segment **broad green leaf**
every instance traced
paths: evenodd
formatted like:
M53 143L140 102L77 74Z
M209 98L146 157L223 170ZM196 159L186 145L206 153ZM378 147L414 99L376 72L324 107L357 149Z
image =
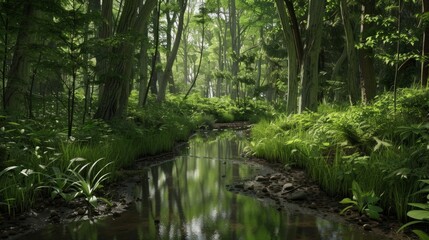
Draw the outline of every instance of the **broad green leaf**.
M412 210L408 212L407 215L412 218L418 220L429 220L429 211L427 210Z
M408 205L412 206L425 210L429 210L429 203L409 203Z
M342 204L353 204L357 205L357 202L349 198L345 198L339 202Z
M429 235L426 233L420 230L413 230L414 233L418 236L420 240L429 240Z

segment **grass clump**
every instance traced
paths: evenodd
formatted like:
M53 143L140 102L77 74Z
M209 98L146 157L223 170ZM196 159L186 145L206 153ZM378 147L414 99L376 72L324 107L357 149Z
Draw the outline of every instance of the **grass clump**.
M359 182L362 189L369 189L377 196L382 196L377 203L389 214L396 214L398 219L405 220L406 214L409 209L408 202L416 200L416 196L411 194L418 189L419 179L427 179L429 174L429 124L428 120L429 98L429 90L403 89L398 95L397 111L393 110L393 96L389 94L380 95L372 105L364 106L355 106L338 110L324 106L321 111L314 113L308 112L297 115L282 115L270 122L263 122L256 124L252 130L252 140L251 147L255 155L269 160L298 166L304 168L312 179L316 180L326 192L332 195L345 197L349 196L353 181Z

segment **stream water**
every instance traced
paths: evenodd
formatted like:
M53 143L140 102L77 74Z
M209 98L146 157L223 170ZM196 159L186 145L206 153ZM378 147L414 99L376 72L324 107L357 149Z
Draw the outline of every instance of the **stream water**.
M213 134L201 134L192 138L182 155L156 166L143 167L140 175L136 176L138 183L130 187L129 197L135 200L127 211L115 218L110 216L94 221L83 221L66 224L50 225L39 231L23 237L22 239L71 239L75 240L124 239L241 239L245 240L284 239L345 239L362 240L375 239L379 240L384 238L351 227L310 215L305 215L277 210L265 202L249 197L228 192L225 186L236 180L249 178L265 170L262 166L247 163L239 157L241 151L246 145L245 138L241 132L226 131L221 133Z

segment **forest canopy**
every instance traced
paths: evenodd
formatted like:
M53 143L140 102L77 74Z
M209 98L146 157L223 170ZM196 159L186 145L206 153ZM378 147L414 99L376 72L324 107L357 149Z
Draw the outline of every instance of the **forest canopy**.
M169 94L180 95L198 94L204 97L228 96L237 103L249 99L260 99L280 105L289 113L316 111L319 102L331 102L353 104L370 102L377 94L411 86L426 87L428 74L427 61L427 1L301 1L279 0L274 1L210 0L205 1L177 0L158 1L154 0L42 0L36 1L2 0L0 9L1 78L2 109L7 113L33 118L45 115L48 105L67 108L69 124L74 121L77 103L85 116L108 120L125 117L133 90L138 94L138 106L142 107L152 98L161 104Z

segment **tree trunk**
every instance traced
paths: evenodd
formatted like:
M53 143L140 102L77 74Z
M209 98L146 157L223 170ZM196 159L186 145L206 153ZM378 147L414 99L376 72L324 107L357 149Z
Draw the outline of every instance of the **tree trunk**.
M28 47L32 40L33 35L33 31L32 29L35 22L33 19L35 12L33 0L29 0L24 2L23 13L23 17L19 25L19 30L16 43L12 61L9 71L7 85L4 91L4 105L5 109L9 114L24 115L26 114L25 108L26 110L25 101L30 83L29 79L30 71L28 60L29 60Z
M98 109L95 115L96 118L100 118L106 120L110 120L114 118L119 118L124 116L126 112L130 90L130 84L132 76L133 56L135 50L135 46L133 42L126 39L113 48L112 52L114 57L109 63L109 69L115 74L108 74L105 83L103 93L100 99ZM142 26L148 20L149 14L155 6L157 0L147 0L143 6L139 0L125 0L123 9L116 32L118 36L141 32Z
M376 95L377 83L375 78L374 61L374 53L372 47L367 46L358 50L360 66L362 91L362 102L366 103L371 101ZM372 23L368 23L368 20L365 19L365 15L369 15L371 16L375 14L375 0L367 0L362 4L361 21L361 28L360 32L361 36L361 42L365 42L367 37L369 36L368 32L374 27Z
M348 65L347 72L347 81L349 100L351 104L355 104L359 99L359 90L358 67L358 60L355 47L355 42L354 33L352 27L346 0L340 0L340 6L341 14L345 35Z
M178 26L173 46L172 50L167 60L167 61L163 76L160 82L159 83L159 91L157 96L157 100L158 102L162 102L165 100L167 83L168 83L169 73L173 72L172 71L172 67L176 58L178 50L182 35L184 23L184 17L187 6L187 0L180 0L180 12Z
M113 0L103 0L102 4L101 9L102 22L98 29L98 38L101 40L105 40L113 36ZM99 99L101 99L103 91L105 79L110 72L108 68L109 59L111 58L110 54L113 49L109 46L103 46L105 47L104 51L100 51L100 52L96 54L96 70L98 78L99 85L99 89L98 93ZM99 1L95 0L94 7L97 6L98 8Z
M219 29L217 37L218 37L218 68L219 72L223 74L224 68L224 64L223 51L224 47L223 34L222 20L220 12L221 12L221 5L220 0L217 0L217 13L216 11L218 27ZM222 96L222 84L223 78L221 74L219 74L219 75L216 80L216 96L218 97Z
M428 24L424 24L423 38L422 43L422 55L421 70L421 74L420 78L422 88L426 88L427 86L428 77L429 73L429 67L428 60L427 60L429 56L429 26ZM428 13L429 11L429 0L422 0L422 13Z
M229 0L230 19L230 33L231 37L232 57L232 66L231 70L233 83L231 94L231 98L235 100L238 96L238 79L237 79L239 67L239 52L238 48L239 48L237 40L237 22L236 1L234 0Z
M331 80L337 82L342 82L339 78L339 74L342 67L347 57L347 49L345 46L340 56L336 62L332 71ZM333 92L333 100L335 101L339 101L344 99L341 99L341 93L342 89L334 89Z
M286 7L283 0L276 0L276 3L282 26L284 36L288 53L288 79L287 102L287 114L296 113L298 104L298 78L299 60L297 51L298 47L296 46L297 42L302 41L300 39L294 40L295 36L292 29L289 18L286 12Z
M309 5L308 17L306 31L306 36L305 53L303 57L303 62L301 70L302 80L302 90L301 97L300 112L307 110L316 111L318 106L319 77L318 79L319 71L318 66L321 41L323 24L323 17L325 10L326 0L310 0Z
M142 107L144 106L144 100L148 85L148 68L149 62L147 50L149 49L148 28L147 22L143 27L143 32L140 49L139 58L139 90L139 99L138 104L141 108Z

